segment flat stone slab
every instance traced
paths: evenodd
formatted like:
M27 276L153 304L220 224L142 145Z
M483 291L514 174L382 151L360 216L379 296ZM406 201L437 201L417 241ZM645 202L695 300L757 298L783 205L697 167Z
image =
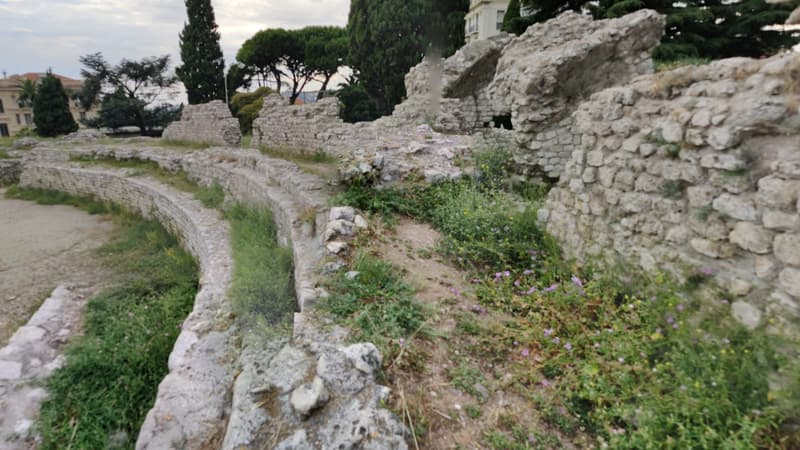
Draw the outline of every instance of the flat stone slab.
M19 379L22 375L22 370L23 366L22 363L14 361L0 361L0 380L15 380Z

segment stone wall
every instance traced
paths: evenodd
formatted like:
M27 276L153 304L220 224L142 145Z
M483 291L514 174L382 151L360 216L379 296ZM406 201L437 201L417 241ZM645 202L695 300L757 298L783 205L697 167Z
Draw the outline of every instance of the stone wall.
M19 173L21 168L19 160L4 160L0 159L0 186L9 185L13 184L17 182L19 178Z
M180 120L172 123L166 128L163 134L164 139L223 146L232 146L237 147L241 145L242 136L238 121L232 116L230 111L223 101L217 100L205 104L193 105L185 105Z
M516 142L512 147L521 172L558 178L580 136L570 116L580 102L599 90L626 82L638 75L652 72L651 51L659 42L664 30L664 18L654 11L642 10L621 18L596 21L578 13L565 13L545 23L532 26L520 37L504 35L470 43L447 59L429 57L409 72L405 79L408 99L396 107L392 115L370 123L344 124L338 117L339 106L337 99L327 99L318 104L290 106L278 95L266 99L255 125L253 144L304 153L322 152L356 158L354 173L379 171L375 179L392 181L415 172L429 180L461 175L461 171L440 154L454 154L452 143L475 148L493 141L484 139L484 134L506 122L513 124Z
M67 167L59 163L29 163L25 165L20 180L20 186L53 189L81 196L91 196L129 208L145 217L157 219L180 238L187 249L199 261L201 286L196 296L193 309L185 321L169 359L169 373L160 385L155 404L146 418L137 442L137 449L170 449L176 441L189 448L204 448L219 444L224 436L229 392L235 376L236 343L227 296L233 262L228 237L228 225L213 211L207 210L189 194L177 192L154 181L141 178L127 178L124 172Z
M550 232L560 238L569 254L581 258L608 252L636 261L647 270L668 270L678 274L702 270L713 274L735 299L732 310L736 318L753 328L772 315L783 320L783 325L796 328L800 310L800 144L800 54L790 53L764 60L737 58L640 77L624 87L610 88L592 96L573 114L574 125L581 133L581 146L576 146L559 184L549 195L541 216Z

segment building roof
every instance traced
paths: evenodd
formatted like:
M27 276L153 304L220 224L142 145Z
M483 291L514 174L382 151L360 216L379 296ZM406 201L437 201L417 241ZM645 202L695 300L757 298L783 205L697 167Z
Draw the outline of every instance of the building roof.
M32 81L37 81L42 78L47 74L45 73L28 72L21 75L13 75L8 78L24 79L28 79ZM72 82L76 83L81 81L61 75L54 73L52 75L59 79L60 81L65 82Z

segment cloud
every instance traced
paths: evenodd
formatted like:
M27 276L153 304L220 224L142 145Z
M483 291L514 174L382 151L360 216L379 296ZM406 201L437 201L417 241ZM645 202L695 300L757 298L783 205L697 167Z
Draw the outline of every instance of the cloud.
M123 58L138 59L149 56L168 54L173 55L173 63L179 63L178 36L186 20L184 1L139 0L135 2L119 0L0 0L0 41L7 43L0 69L10 73L39 72L51 68L54 72L77 78L80 73L79 56L101 51L108 60L115 63ZM212 0L221 34L221 42L227 62L232 62L241 44L256 32L265 28L281 27L291 29L311 25L346 25L350 0Z

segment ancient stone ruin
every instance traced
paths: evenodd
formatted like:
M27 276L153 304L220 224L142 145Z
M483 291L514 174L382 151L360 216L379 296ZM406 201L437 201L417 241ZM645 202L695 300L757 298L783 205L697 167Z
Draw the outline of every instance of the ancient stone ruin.
M196 105L185 105L180 120L172 123L164 130L163 138L169 140L182 141L213 145L228 146L237 146L241 144L242 136L238 121L232 116L230 111L223 101L216 100L206 104Z
M800 55L790 53L763 60L736 58L635 78L630 84L601 91L580 105L572 117L581 134L581 145L576 146L557 187L551 191L541 217L570 254L583 258L609 251L640 264L645 269L678 272L707 270L738 299L733 305L733 314L749 327L757 327L768 314L784 319L786 327L800 315L800 201Z

